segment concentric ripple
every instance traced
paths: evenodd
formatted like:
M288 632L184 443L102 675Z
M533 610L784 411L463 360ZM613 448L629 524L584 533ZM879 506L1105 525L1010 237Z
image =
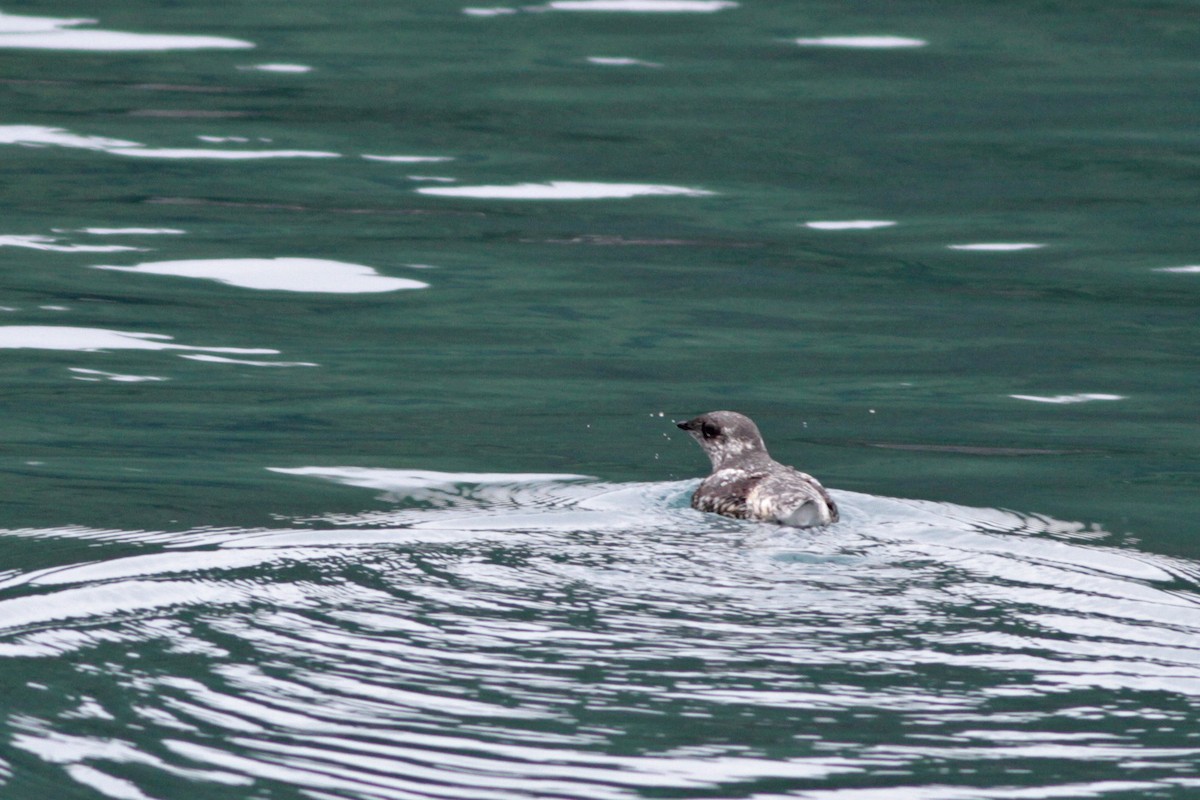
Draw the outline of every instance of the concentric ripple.
M844 521L825 530L800 531L700 514L686 505L692 483L612 484L577 475L458 474L351 467L289 467L276 470L299 481L335 481L380 494L395 505L389 512L304 520L276 529L202 529L179 532L72 529L7 530L0 534L43 568L0 572L0 665L39 660L41 678L13 691L5 736L29 760L3 781L55 770L107 797L513 798L758 797L1003 797L1096 796L1192 786L1200 670L1197 564L1137 552L1100 530L1033 515L835 491Z

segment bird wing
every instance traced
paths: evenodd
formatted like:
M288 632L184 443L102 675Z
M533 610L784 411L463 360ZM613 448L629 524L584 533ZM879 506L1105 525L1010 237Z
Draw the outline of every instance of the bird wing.
M751 516L747 503L748 496L767 476L765 472L755 472L740 470L723 470L709 476L694 492L691 504L697 510L717 513L722 515L741 519L745 519Z
M782 523L799 527L805 527L836 522L839 518L837 506L822 485L810 475L789 467L770 474L757 484L756 499L763 498L760 503L769 504L770 508L763 508L764 516L772 517Z

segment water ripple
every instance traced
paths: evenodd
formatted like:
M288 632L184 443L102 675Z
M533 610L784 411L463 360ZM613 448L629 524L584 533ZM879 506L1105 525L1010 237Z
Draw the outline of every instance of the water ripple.
M9 530L0 535L25 547L80 542L88 558L4 573L0 587L0 659L40 659L59 710L39 694L36 712L23 712L20 694L8 724L16 748L109 796L152 796L150 787L178 777L200 787L254 786L259 793L330 798L495 797L633 798L649 794L749 796L873 796L883 779L894 797L979 797L987 786L1010 785L1033 758L1064 780L1027 788L1028 797L1092 795L1167 787L1188 774L1200 745L1169 730L1194 727L1200 688L1199 565L1129 549L1103 530L1037 515L835 491L844 521L821 531L803 531L700 514L686 505L693 482L613 484L578 475L461 473L340 467L280 467L281 475L358 487L392 503L391 510L297 519L284 528L136 531L77 528ZM134 746L121 732L134 720L159 735ZM940 794L930 768L973 789ZM1163 727L1154 747L1139 730ZM1094 781L1072 780L1083 763ZM1140 781L1121 779L1135 762Z

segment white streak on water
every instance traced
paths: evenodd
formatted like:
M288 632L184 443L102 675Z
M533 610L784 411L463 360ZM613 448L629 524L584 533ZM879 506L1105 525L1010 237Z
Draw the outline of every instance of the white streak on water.
M277 560L277 555L262 551L242 549L155 553L149 555L131 556L69 566L49 568L27 573L17 578L0 581L0 591L21 585L40 586L83 584L150 577L163 577L169 574L181 574L224 569L239 569ZM308 551L297 549L291 554L298 559L322 557L327 554L319 550ZM10 617L0 615L0 626L8 626ZM4 601L0 601L0 609L6 608Z
M0 235L0 247L16 247L55 252L85 252L89 253L110 252L145 251L145 249L130 246L110 245L59 244L60 238L37 235Z
M237 67L239 70L268 72L273 73L300 74L307 73L312 71L314 67L298 64L268 63L266 64L250 65Z
M1012 398L1034 402L1054 404L1071 404L1098 401L1113 401L1126 399L1125 396L1113 394L1093 393L1082 393L1067 395L1043 396L1012 394Z
M948 245L948 249L963 251L1002 252L1011 252L1044 248L1047 245L1036 243L969 243L971 244Z
M138 142L94 136L76 134L61 128L31 125L0 125L0 143L33 147L54 146L103 152L115 155L146 158L242 160L286 158L338 158L341 154L325 151L287 150L238 150L211 148L150 148Z
M737 7L738 3L731 0L555 0L542 7L532 7L528 10L541 10L593 12L658 13L711 13Z
M190 579L177 581L157 580L130 580L62 590L50 595L33 595L0 601L0 616L3 630L10 631L67 619L103 618L116 614L175 606L230 602L245 598L244 590L240 592L227 585Z
M69 350L90 352L119 349L148 350L182 350L223 353L250 354L278 354L279 350L260 348L199 347L172 343L173 337L161 334L137 332L126 332L95 328L60 326L0 326L0 348L18 348L53 350Z
M341 158L339 153L323 151L285 150L224 150L212 148L152 148L139 146L131 148L113 148L107 150L110 154L143 158L239 160L290 158Z
M72 763L65 768L67 773L72 779L81 784L92 788L98 793L113 800L153 800L149 796L141 792L133 782L112 776L95 768L82 763Z
M896 221L878 220L846 220L844 221L811 221L804 223L806 227L818 230L840 231L845 230L865 230L895 226Z
M0 144L15 144L36 147L47 145L101 151L142 146L136 142L97 136L79 135L61 128L32 125L2 125L0 129Z
M30 33L51 32L66 27L88 24L95 24L97 20L88 18L75 18L69 19L6 14L0 11L0 33Z
M107 380L115 382L135 383L140 382L159 382L168 380L168 378L156 376L150 376L128 375L83 368L73 367L68 370L75 374L74 379L84 381L96 381Z
M929 42L920 39L896 36L829 36L825 37L796 39L795 43L802 46L841 48L880 49L913 48L926 46Z
M232 364L265 367L316 367L321 365L314 362L263 361L230 358L212 355L196 354L181 354L179 358L209 363Z
M278 258L204 259L152 262L130 266L94 265L96 269L147 274L205 279L248 289L341 294L374 293L428 288L429 284L412 279L384 276L367 266L323 259L282 257Z
M84 18L63 19L59 18L25 16L0 13L0 48L90 51L156 51L210 49L238 49L253 48L254 44L248 41L212 36L130 33L88 28L78 30L78 26L94 24L97 20Z
M520 9L509 7L468 7L461 9L465 15L479 17L493 17L517 14L521 11L535 13L551 11L601 13L712 13L737 7L738 3L731 0L556 0L547 4L538 6L525 6Z
M589 63L602 66L635 66L653 68L663 67L661 63L654 62L628 57L607 57L593 56L586 59Z
M144 34L97 30L62 30L51 33L13 34L0 33L0 48L78 51L153 51L246 48L254 47L253 43L220 37Z
M422 156L400 155L385 156L383 155L363 155L362 159L381 162L404 163L448 162L454 160L454 157L438 156Z
M710 191L678 186L646 184L559 181L552 181L544 183L526 183L510 185L496 185L445 187L425 187L417 189L418 193L437 196L519 200L570 200L619 199L646 196L682 196L697 197L714 195Z
M479 485L496 484L510 487L525 484L536 484L583 480L591 480L590 476L573 474L541 473L450 473L425 470L405 470L353 467L311 467L271 467L267 470L277 473L321 478L345 485L376 489L383 489L395 492L436 488L450 489L464 484Z
M176 235L185 234L186 230L171 228L142 228L138 227L118 228L91 227L82 229L78 232L94 235Z

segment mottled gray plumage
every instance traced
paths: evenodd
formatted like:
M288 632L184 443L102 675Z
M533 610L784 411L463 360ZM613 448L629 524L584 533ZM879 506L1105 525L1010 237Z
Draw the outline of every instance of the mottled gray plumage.
M821 526L839 521L837 506L819 482L811 476L770 458L756 424L744 415L729 411L714 411L677 424L697 441L711 461L713 470L693 494L691 503L694 508L736 518L768 521L799 527Z

